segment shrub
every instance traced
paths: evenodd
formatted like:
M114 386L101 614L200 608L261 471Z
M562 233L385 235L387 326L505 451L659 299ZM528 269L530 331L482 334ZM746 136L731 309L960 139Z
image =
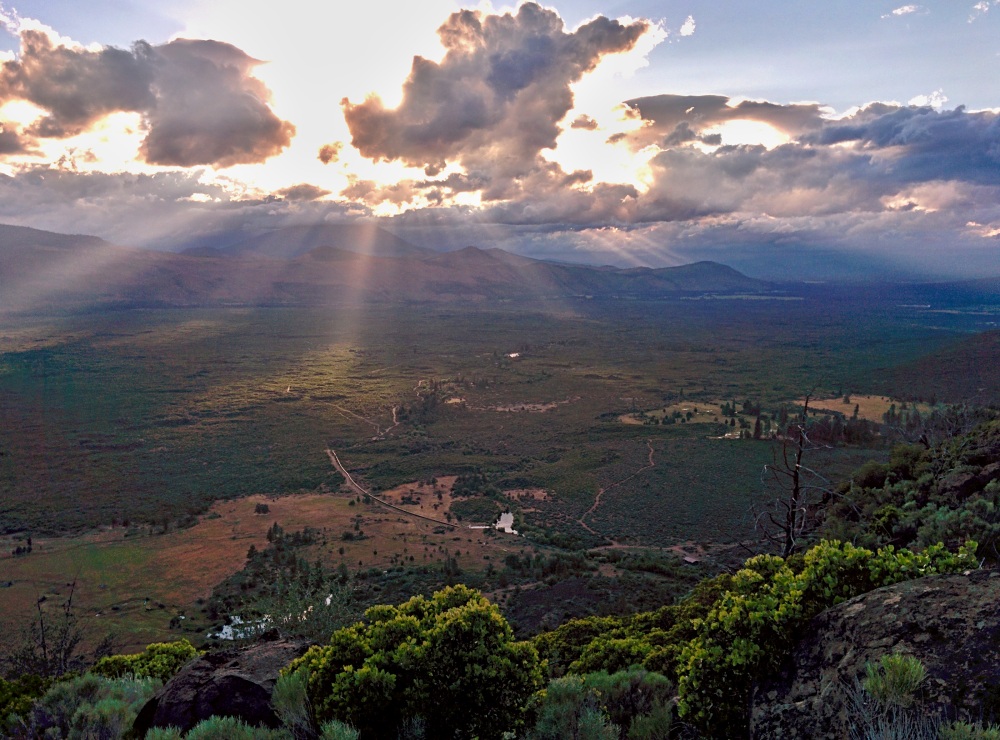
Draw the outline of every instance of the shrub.
M25 737L117 738L121 736L133 722L138 711L162 684L155 678L123 678L113 679L90 674L55 683L34 705L22 725Z
M283 724L296 738L303 737L314 737L314 733L308 696L308 670L305 666L296 671L280 675L272 692L272 705Z
M456 734L496 739L519 724L527 700L542 686L541 668L537 653L530 644L514 642L512 630L495 605L489 603L481 594L462 585L436 592L429 600L420 595L397 607L381 605L367 610L368 625L358 624L334 632L328 645L314 647L284 670L286 674L305 668L309 671L308 692L317 723L338 719L358 727L362 737L393 737L405 720L422 716L429 738Z
M877 664L866 662L866 675L862 682L863 689L878 702L884 706L908 707L913 703L915 692L926 676L926 669L916 657L899 654L884 655Z
M1000 727L994 725L984 726L978 723L956 722L941 725L938 731L938 740L1000 740Z
M200 653L185 639L176 642L150 644L143 653L124 655L114 655L101 658L91 670L94 674L111 678L130 675L139 678L155 678L165 682L174 675L188 662Z
M528 736L533 740L554 740L577 737L604 737L603 733L614 729L613 738L640 738L668 737L673 718L673 684L663 676L637 668L612 674L600 672L579 676L573 675L554 680L539 696L536 707L536 722Z
M320 740L358 740L359 736L359 732L352 727L346 724L336 720L331 720L322 726L320 736Z
M215 717L204 720L196 725L184 736L185 740L289 740L289 734L285 730L264 728L251 726L236 717Z
M177 727L159 728L155 727L148 730L143 740L181 740L182 736L181 732Z
M51 684L51 679L31 674L27 674L10 681L0 678L0 734L4 733L6 729L20 717L27 717L35 700L44 694Z

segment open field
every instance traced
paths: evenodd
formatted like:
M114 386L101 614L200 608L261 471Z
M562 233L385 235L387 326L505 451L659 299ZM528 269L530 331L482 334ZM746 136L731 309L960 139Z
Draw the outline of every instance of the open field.
M119 633L127 648L138 648L156 639L175 639L180 632L169 627L172 617L186 615L185 626L204 633L208 628L195 603L207 597L215 585L241 568L250 546L262 549L267 546L266 531L276 522L288 533L310 527L319 531L320 541L302 551L311 563L318 561L333 569L343 562L353 571L403 564L426 565L443 562L446 553L458 559L464 571L478 571L509 553L532 549L523 539L493 531L473 530L466 525L445 531L431 523L386 510L376 504L364 504L348 493L332 494L301 494L278 497L252 496L238 500L217 502L196 524L185 529L156 534L113 526L78 537L34 538L31 556L0 556L5 583L0 621L21 623L30 616L41 596L54 605L65 599L75 581L74 603L84 617L93 638L110 629ZM6 554L18 540L6 536L0 542ZM258 503L267 505L267 514L254 513ZM447 486L442 491L450 499Z
M365 503L346 491L325 450L334 448L349 473L371 492L436 518L452 507L449 487L457 476L479 476L498 492L531 490L531 497L506 494L517 518L518 551L531 543L565 548L719 546L753 536L746 503L775 447L766 440L724 439L754 423L741 409L749 401L770 418L815 388L814 405L879 420L895 396L885 390L886 368L914 366L931 351L953 352L977 325L975 315L932 316L902 306L873 312L868 305L823 302L808 296L801 301L585 301L542 309L411 307L151 310L10 320L0 326L0 528L7 552L34 537L31 555L5 559L0 619L25 616L41 594L55 601L76 577L79 602L95 625L113 616L133 644L169 634L167 624L182 611L197 623L197 600L242 566L249 545L264 546L266 529L277 520L287 532L310 526L321 530L324 540L302 555L353 570L440 562L447 550L470 572L503 558L509 537L489 530L449 530ZM816 455L811 464L833 478L885 450L837 448ZM493 514L496 498L460 502L465 524ZM738 406L739 427L724 422L721 405ZM268 502L271 514L253 515L256 502ZM677 411L685 421L664 424Z
M817 413L829 412L851 416L857 407L857 417L878 423L882 422L885 415L892 409L897 412L907 412L915 408L921 414L929 413L933 408L931 404L914 402L909 403L884 396L868 395L848 395L843 397L830 399L818 398L810 400L810 409ZM800 406L806 401L803 397L795 402Z

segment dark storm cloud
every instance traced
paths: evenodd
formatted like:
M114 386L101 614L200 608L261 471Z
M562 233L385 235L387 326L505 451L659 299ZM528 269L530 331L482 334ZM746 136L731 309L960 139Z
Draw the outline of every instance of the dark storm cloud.
M568 34L558 14L533 3L525 3L514 14L486 15L466 10L453 14L438 30L446 54L440 63L415 56L400 107L389 110L376 96L356 105L345 99L342 104L354 145L365 156L375 160L398 160L436 176L450 162L460 163L472 177L488 179L491 184L487 197L501 199L519 190L518 180L540 167L540 151L554 146L561 129L559 123L574 104L571 85L596 66L604 55L630 50L650 26L641 20L627 25L600 16Z
M17 60L4 62L0 71L0 104L15 100L26 100L42 108L46 113L25 135L35 138L63 138L81 133L103 117L116 111L141 113L147 133L140 154L152 164L184 166L211 165L223 167L243 163L261 162L288 146L295 128L276 117L268 106L269 90L251 74L258 62L231 45L214 41L180 39L156 47L140 40L129 50L108 47L95 51L57 45L42 31L26 30L20 34L21 46Z

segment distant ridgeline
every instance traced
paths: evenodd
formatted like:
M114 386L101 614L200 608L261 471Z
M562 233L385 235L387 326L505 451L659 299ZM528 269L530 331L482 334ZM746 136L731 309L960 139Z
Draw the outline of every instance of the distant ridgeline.
M416 247L376 227L344 225L336 226L290 227L233 243L202 243L177 253L118 247L95 237L66 235L0 225L0 311L65 310L88 307L256 306L328 305L370 301L441 302L457 301L643 298L710 293L764 293L772 287L720 264L706 262L661 269L596 267L553 263L520 256L502 250L471 247L452 252L438 252Z

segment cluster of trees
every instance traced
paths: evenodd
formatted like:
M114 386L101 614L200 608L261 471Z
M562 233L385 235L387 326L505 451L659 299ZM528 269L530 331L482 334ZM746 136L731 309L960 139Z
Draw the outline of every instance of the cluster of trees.
M995 563L1000 562L1000 420L979 426L973 431L929 448L920 443L895 446L888 463L870 462L833 490L829 505L824 510L820 530L824 535L844 538L873 547L888 545L922 548L939 541L952 547L970 537L979 543L977 556Z
M28 535L25 545L19 545L11 550L11 555L15 557L20 557L31 553L33 549L32 538Z
M252 545L248 550L244 568L215 587L205 609L212 620L244 610L246 601L257 598L261 593L268 594L282 584L298 583L303 589L321 591L327 587L330 576L319 563L311 564L299 555L299 549L318 542L320 534L316 529L308 528L287 534L279 524L275 523L267 531L268 546L260 550Z

